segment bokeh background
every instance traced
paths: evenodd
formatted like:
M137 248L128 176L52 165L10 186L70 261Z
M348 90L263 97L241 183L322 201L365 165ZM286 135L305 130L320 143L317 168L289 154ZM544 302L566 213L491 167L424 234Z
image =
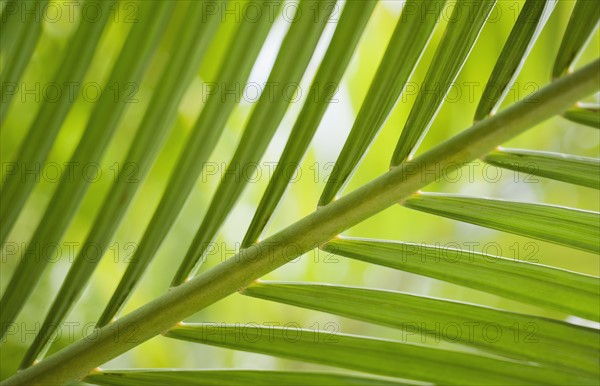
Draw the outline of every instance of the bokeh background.
M50 353L77 339L96 321L126 268L126 260L141 237L157 205L174 164L203 105L203 83L213 82L237 23L230 18L223 21L180 107L178 116L148 177L144 180L111 245L82 298L67 319L72 329L65 327ZM357 114L400 15L403 1L385 0L378 3L357 50L300 169L301 174L289 188L265 235L271 234L314 211L325 182ZM91 184L78 213L61 243L63 254L58 262L50 265L18 321L23 330L1 342L0 379L11 375L31 342L79 247L69 251L67 244L83 242L112 183L116 163L122 163L155 87L161 80L167 58L177 46L176 26L185 21L185 1L180 1L164 39L135 96L138 102L130 104L101 163L102 178ZM475 251L538 262L592 275L600 274L599 259L592 254L441 218L395 206L343 233L352 236L396 240L465 248L472 244ZM265 279L324 282L390 289L475 303L589 324L585 321L432 279L313 251L268 275ZM500 0L421 147L419 153L470 126L481 93L524 1ZM456 193L554 204L599 211L600 197L595 190L488 167L477 161L468 169L428 187L427 191ZM106 368L141 367L304 369L320 366L175 341L159 336L106 364ZM397 331L339 317L245 297L236 294L192 316L188 321L227 323L279 323L308 328L402 339ZM202 270L219 263L238 248L268 181L272 163L276 163L335 27L335 19L327 27L301 85L302 95L297 103L292 103L255 176L217 238L218 252L208 256ZM126 308L127 313L165 292L203 217L221 174L202 174L171 232ZM426 71L452 10L445 11L409 85L345 191L351 190L386 172L396 143ZM514 103L550 81L550 72L575 1L560 1L503 105ZM557 118L549 120L503 146L544 150L594 157L599 155L600 131ZM2 251L0 288L3 292L17 263L20 253L31 237L58 183L42 176ZM44 22L43 35L21 82L29 84L49 82L77 25L63 18L59 23ZM30 97L23 101L15 98L0 133L1 164L13 161L40 104ZM68 163L95 105L79 97L69 114L46 162ZM84 82L104 84L132 23L110 22ZM233 154L255 100L245 99L236 107L210 160L222 172ZM279 18L273 27L251 75L250 82L265 83L289 23ZM578 62L578 66L600 56L600 42L597 30Z

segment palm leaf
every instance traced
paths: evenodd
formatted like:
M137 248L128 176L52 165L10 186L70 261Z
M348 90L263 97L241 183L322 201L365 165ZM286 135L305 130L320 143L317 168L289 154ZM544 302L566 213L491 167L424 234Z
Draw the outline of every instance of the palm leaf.
M182 370L111 370L91 374L84 378L85 382L103 386L144 386L154 386L158 384L177 384L178 386L207 385L219 386L225 384L229 386L245 386L249 385L264 386L278 386L282 385L301 386L309 385L322 386L368 385L377 386L407 385L409 383L390 381L368 377L356 377L339 374L328 373L237 370L233 371L220 370L206 371Z
M17 12L18 8L18 0L7 0L2 6L2 16L0 19L0 26L4 32L0 37L0 51L3 55L12 56L14 50L17 46L15 37L19 36L25 25L21 22L19 13Z
M600 215L596 212L556 206L516 202L473 197L426 193L421 193L407 199L402 204L409 208L423 211L490 228L526 236L545 241L568 246L586 251L598 253L600 249L598 242L600 238Z
M66 93L61 93L56 103L47 102L42 105L30 130L20 150L16 167L19 172L28 167L39 171L39 164L43 162L46 157L72 102ZM103 15L97 21L89 20L84 20L78 29L69 50L65 55L65 59L55 77L59 84L75 80L81 80L94 53L95 47L98 42L109 16ZM28 255L19 265L0 301L0 307L3 311L0 317L0 336L4 336L9 325L13 322L33 288L30 284L30 279L35 283L43 271L45 259L39 259L34 256ZM2 188L2 196L0 214L0 244L3 244L29 194L33 188L36 178L22 178L22 174L18 172L9 176ZM108 10L115 2L108 1L102 3L103 14L109 14Z
M36 384L63 383L85 376L90 370L104 362L127 351L176 324L184 318L220 300L294 258L327 241L344 230L406 198L409 194L437 179L436 175L425 178L415 166L431 167L436 164L451 162L467 163L485 154L501 143L524 131L528 128L566 109L572 104L596 91L600 82L600 61L596 60L583 68L552 83L530 97L475 125L418 157L413 163L400 166L272 236L197 277L171 290L141 308L98 330L96 340L83 339L32 367L11 377L5 384ZM135 339L114 339L114 335L133 325L139 332ZM288 251L289 244L296 247L291 257ZM564 374L570 383L576 380ZM516 370L517 376L522 376L521 370ZM507 375L515 374L514 368ZM559 382L561 377L552 377ZM530 100L538 100L533 105Z
M483 119L488 115L493 114L507 94L519 73L534 44L556 5L556 0L543 1L527 0L524 5L503 49L483 92L475 113L475 121Z
M6 20L6 24L2 23L3 36L0 40L0 46L8 62L4 66L2 71L3 87L1 88L0 103L0 123L4 122L13 97L16 93L17 84L21 78L31 58L42 31L42 27L40 11L47 4L47 0L40 0L33 3L37 12L33 14L26 14L26 23L18 22L19 12L10 12L10 15L2 17L2 21ZM21 6L15 1L7 5L9 8ZM13 36L7 42L5 36Z
M84 243L68 273L50 309L38 336L28 356L35 356L35 351L41 351L54 331L58 328L85 288L94 270L101 260L104 251L108 249L110 241L120 222L141 181L147 173L152 162L174 118L177 105L194 73L194 68L190 66L187 71L170 71L163 79L160 89L153 97L141 123L135 140L131 145L123 166L103 204L101 209ZM204 23L206 31L202 39L191 38L179 41L179 48L169 62L169 68L176 70L181 70L185 66L189 66L191 61L199 62L210 38L211 30L209 23ZM201 23L203 16L198 6L195 12L188 13L190 23ZM24 365L29 363L32 358L26 358Z
M571 121L584 125L600 129L600 106L596 105L579 104L579 105L568 110L563 113L563 117Z
M586 42L591 36L593 31L597 28L600 17L600 5L597 1L577 0L567 27L562 40L554 65L552 73L553 79L563 75L573 66L584 47Z
M524 179L534 182L530 177L532 175L543 177L597 189L600 189L600 163L598 159L586 157L581 157L565 154L515 149L500 149L485 156L483 160L489 164L523 173L527 175Z
M378 22L364 30L372 11L378 21L391 19L392 4L306 0L297 2L208 1L194 2L101 2L96 9L106 11L99 26L81 24L73 37L56 40L69 44L56 62L66 64L51 80L82 79L94 56L100 65L113 62L96 53L100 36L130 33L109 78L118 80L141 79L167 17L171 25L147 76L161 76L141 121L124 161L137 167L135 181L128 180L131 170L122 170L113 184L31 347L16 341L15 326L37 321L36 314L15 318L23 304L36 308L48 291L33 291L47 263L24 256L3 295L1 321L3 325L2 375L10 373L18 349L28 349L20 370L2 385L66 384L75 380L100 384L479 384L597 384L599 351L597 322L600 318L598 277L523 260L433 245L340 237L341 233L399 203L407 207L580 250L584 262L591 263L588 252L599 253L600 219L596 212L544 204L420 192L449 168L479 159L499 167L598 189L598 161L587 157L592 150L582 145L585 155L499 148L508 140L557 115L597 128L597 110L583 103L600 90L600 59L571 71L598 22L598 3L577 1L564 35L541 39L548 49L560 45L552 82L495 114L503 93L484 91L493 100L481 104L478 113L485 118L413 159L449 88L468 59L481 29L496 29L495 20L487 20L496 1L459 2L450 4L412 0L405 2L382 63L361 60L359 71L349 71L350 85L363 76L363 63L379 68L336 165L338 175L329 177L319 209L260 241L256 241L290 181L281 171L270 182L239 253L184 282L237 203L247 183L223 178L203 218L186 214L187 225L201 226L173 282L175 286L136 310L112 321L152 261L180 213L201 171L229 121L240 121L233 109L241 92L210 96L194 126L181 121L188 131L183 146L160 203L124 276L90 337L72 343L62 340L56 353L27 368L43 354L84 289L157 155L187 88L195 96L199 65L203 82L214 77L226 86L247 81L252 65L258 73L266 55L277 59L269 77L279 91L314 75L306 68L317 52L326 54L313 81L314 94L331 95L332 90L317 82L340 81L362 35L380 36ZM257 280L316 247L366 263L411 272L538 307L535 313L515 313L510 302L505 310L377 288L311 283L264 282ZM175 359L185 367L192 354L204 354L198 343L273 356L330 367L328 372L298 372L295 364L273 362L288 371L180 369L99 370L98 366L161 334L168 338L150 344L187 349ZM424 51L439 17L451 17L428 70L417 101L410 111L394 156L392 169L337 200L333 200L351 176L396 103ZM182 323L185 319L238 291L237 300L246 304L253 297L332 314L389 328L385 330L344 319L344 334L332 323L308 330L295 323L278 328L250 324ZM512 30L490 79L508 89L526 59L542 62L533 47L547 20L556 32L567 7L560 5L549 21L555 1L526 2L515 24L503 21L500 27ZM290 100L265 92L253 108L228 171L230 177L241 177L237 167L256 167L284 117ZM25 3L1 0L2 81L18 79L38 50L38 27L10 10ZM45 160L51 147L65 147L54 141L73 102L62 100L52 106L44 102L22 144L17 162L23 170ZM30 242L59 243L80 203L88 184L61 182ZM97 104L72 159L84 162L100 160L111 139L124 105ZM300 162L328 107L325 99L306 100L279 163ZM10 232L34 186L35 177L23 182L9 172L2 191L0 240L6 244ZM140 24L127 28L116 27L121 5L142 12ZM344 10L331 41L321 37L328 22L335 22L342 5ZM12 131L2 130L3 150L20 138ZM195 316L204 321L219 320L211 311ZM62 28L45 24L43 32L51 35ZM20 221L11 237L23 238ZM156 362L162 349L143 359ZM220 64L219 76L204 74ZM11 125L20 126L19 116L10 115ZM85 208L76 219L85 226ZM279 35L284 40L279 48L272 44ZM28 206L22 222L32 219ZM570 136L591 134L577 129ZM165 146L165 157L174 146Z

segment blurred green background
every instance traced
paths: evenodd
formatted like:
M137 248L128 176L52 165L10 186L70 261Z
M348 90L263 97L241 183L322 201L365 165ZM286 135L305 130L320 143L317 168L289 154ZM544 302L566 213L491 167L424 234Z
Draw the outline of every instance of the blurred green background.
M178 117L147 179L143 183L115 238L82 298L70 316L51 352L90 332L126 267L126 260L140 239L164 189L174 163L202 106L203 83L213 81L236 25L231 17L223 22L179 109ZM402 2L385 0L378 4L335 98L331 104L295 181L290 187L265 234L271 234L312 212L377 68L402 9ZM176 26L185 21L186 1L180 1L162 43L135 96L138 102L130 104L101 163L102 176L91 185L77 214L61 244L63 256L49 268L18 320L20 331L2 342L0 379L12 374L32 340L79 247L68 250L69 243L82 243L114 178L115 165L122 162L151 96L163 73L168 56L177 46ZM591 275L600 274L599 259L592 254L445 219L395 206L343 234L465 248L471 245L475 251L547 264ZM265 279L324 282L390 289L470 302L561 319L569 317L462 287L314 251L268 275ZM421 152L469 126L484 87L524 1L500 0L421 147ZM430 186L426 190L554 204L599 211L600 197L595 190L491 168L479 162ZM301 369L320 367L265 356L190 344L158 337L107 363L105 368L142 367ZM267 323L403 339L397 331L335 316L235 295L192 316L189 321L224 323ZM202 219L221 174L202 174L184 209L124 312L129 312L165 292ZM202 271L236 252L268 181L269 171L278 158L336 25L329 23L301 86L302 98L290 107L253 181L225 224L216 243L218 251L208 256ZM387 171L393 149L415 98L415 90L424 76L452 9L447 11L441 21L405 92L347 188L347 192ZM549 82L551 69L575 1L560 1L503 105L514 103ZM600 132L557 117L546 122L503 146L544 150L594 157L599 156ZM6 286L25 244L29 241L57 184L47 168L49 178L41 178L2 251L1 290ZM28 84L48 84L77 25L63 18L60 23L44 23L43 35L21 82ZM31 97L14 100L0 134L1 164L13 161L40 104ZM95 105L80 97L71 110L46 162L68 163ZM120 20L109 24L85 81L103 85L132 24ZM221 172L232 157L253 104L244 99L234 111L211 159ZM289 23L278 18L251 75L250 82L264 83ZM600 42L597 30L579 61L580 65L600 56Z

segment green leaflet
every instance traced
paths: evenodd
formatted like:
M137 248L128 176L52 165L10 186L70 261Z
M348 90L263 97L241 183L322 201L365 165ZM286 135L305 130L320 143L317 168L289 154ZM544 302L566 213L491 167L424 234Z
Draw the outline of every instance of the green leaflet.
M404 6L404 12L400 17L391 39L354 124L334 167L319 200L319 207L330 203L345 185L395 105L431 37L446 1L410 0Z
M442 194L420 193L407 199L402 203L406 207L478 225L511 233L522 235L595 253L600 252L600 217L598 213L576 209L549 205L506 201L502 200Z
M265 151L284 115L291 100L291 90L295 90L301 79L311 58L320 36L335 5L335 0L320 1L310 0L301 0L298 4L299 17L291 26L283 41L267 83L272 85L272 92L263 92L250 117L235 153L224 174L208 209L189 249L172 282L172 287L183 283L193 271L198 261L209 244L214 238L246 186L246 175L252 175Z
M517 256L513 259L500 257L447 247L408 243L362 239L334 239L322 246L325 251L363 261L393 268L461 285L530 304L549 307L563 312L598 321L600 320L600 312L597 300L600 295L599 279L594 277L524 261L528 256Z
M595 128L600 129L600 106L596 104L597 105L587 104L578 104L578 105L568 110L563 113L563 117L573 122L588 126Z
M119 311L144 273L178 215L194 185L205 161L209 156L219 138L229 116L239 98L239 94L225 94L218 92L210 96L199 117L173 171L164 194L142 239L123 277L100 318L98 324L101 326L107 324ZM262 16L259 20L243 17L219 75L219 86L225 90L240 89L239 85L247 80L252 66L269 31L273 21L267 9L270 1L266 0L257 3L260 7ZM211 19L218 19L219 13Z
M212 386L283 386L304 386L308 385L319 386L347 386L351 385L362 386L370 385L377 386L408 385L404 382L395 382L373 378L350 376L332 373L271 371L251 370L194 370L163 369L159 370L109 370L91 373L82 380L100 386L147 386L166 385L189 386L199 385Z
M48 245L59 242L72 219L87 189L89 183L81 169L86 165L98 163L116 129L120 117L126 106L126 97L115 100L113 93L104 93L100 98L81 140L70 162L74 165L72 175L66 176L61 180L17 270L20 276L15 274L13 281L27 287L10 290L23 295L32 291L35 283L49 261L43 258L36 262L37 250L40 245ZM122 87L127 84L138 84L161 38L174 7L174 3L156 2L147 2L140 5L137 10L140 22L133 27L114 66L107 84ZM25 355L21 367L28 367L33 363L38 355L45 347L52 333L58 328L63 316L54 314L57 309L52 309L42 327L42 332L48 329L48 333L39 333ZM76 301L70 297L62 300L59 296L56 301L70 308L67 304ZM27 298L22 298L23 304Z
M577 0L575 5L565 32L553 67L552 76L554 79L562 76L567 73L576 61L583 48L593 32L597 27L600 17L600 2L591 0Z
M5 38L0 38L0 47L9 46L4 53L7 61L2 70L2 81L0 101L0 125L4 122L13 97L16 93L18 87L18 83L28 64L34 51L42 31L42 23L41 10L47 5L47 0L40 0L33 3L36 14L25 14L26 21L22 22L19 18L21 13L20 11L13 13L12 8L7 16L2 16L2 19L7 19L6 23L2 23L2 36L8 36L13 38L5 42ZM10 8L15 7L22 7L22 3L11 2L6 5ZM1 125L0 130L5 126ZM18 26L13 25L18 22Z
M489 358L484 356L439 349L420 345L341 334L337 331L335 323L318 331L298 328L293 325L284 327L258 327L254 324L244 325L222 325L205 323L203 324L181 324L168 331L164 335L171 338L299 360L362 371L380 375L438 383L463 385L468 384L488 385L511 384L573 384L578 383L591 384L596 381L596 377L554 369L549 367Z
M516 149L502 149L492 152L483 158L484 162L500 167L524 173L529 176L525 177L525 181L535 182L535 178L532 179L531 175L539 176L592 188L600 189L600 160L593 158L547 152Z
M20 148L14 164L13 174L8 175L0 193L2 197L0 204L0 244L4 243L19 214L34 186L42 164L45 160L64 120L73 102L68 93L62 93L53 101L44 100L27 135ZM53 78L54 83L61 84L76 83L73 88L75 94L80 86L88 66L96 52L96 48L110 14L110 10L117 2L113 0L99 2L99 18L83 18L73 36L70 40L62 62ZM25 172L37 169L36 173Z
M509 91L511 86L514 82L538 37L555 7L557 0L527 0L524 5L510 34L483 92L482 97L477 107L474 120L478 121L495 112Z
M488 16L495 4L496 0L478 0L469 2L456 2L454 9L446 30L439 44L435 54L403 130L391 160L391 167L395 167L410 158L427 132L453 82L459 73L473 47Z
M241 246L245 248L256 242L274 212L294 173L290 170L295 170L299 165L332 98L351 58L357 44L377 2L373 0L347 2L325 56L314 79L305 103L295 123L285 148L248 229Z
M598 367L600 344L595 330L549 319L503 311L462 303L396 292L320 284L263 282L256 282L242 290L242 294L278 302L335 314L404 330L411 333L429 334L421 341L442 341L470 345L498 355L550 365L562 366L566 369L573 368L600 376Z

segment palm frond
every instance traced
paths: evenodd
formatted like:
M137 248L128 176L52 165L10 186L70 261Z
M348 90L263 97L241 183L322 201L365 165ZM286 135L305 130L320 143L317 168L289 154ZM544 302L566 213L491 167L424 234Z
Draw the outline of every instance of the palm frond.
M141 119L118 172L100 203L95 195L89 199L99 210L32 344L15 343L14 324L32 317L22 310L50 297L37 287L46 273L59 277L36 247L59 243L85 213L82 203L91 182L81 173L62 177L32 227L33 236L26 235L17 219L30 216L25 204L37 195L40 167L60 143L61 128L70 134L69 114L79 109L67 92L56 100L42 102L10 168L4 167L0 219L2 247L12 247L12 237L28 239L0 301L2 356L14 362L14 344L26 351L19 371L2 382L7 385L67 384L75 380L98 385L210 384L313 385L348 384L398 385L445 384L598 384L599 366L600 279L585 269L567 270L580 262L565 258L554 266L556 256L535 260L529 255L507 255L490 248L481 250L384 239L373 228L371 238L351 238L341 234L389 208L403 207L400 229L406 229L416 211L426 212L422 218L447 218L499 231L489 233L500 238L514 234L528 239L525 245L537 248L536 239L574 252L585 263L600 252L600 214L572 198L568 206L500 199L443 193L448 186L434 185L447 170L478 160L534 178L557 180L535 187L546 190L559 186L581 195L594 194L600 187L600 164L589 143L585 157L568 146L530 150L526 140L510 149L502 145L550 118L559 117L559 130L568 125L568 137L588 138L596 132L578 126L599 127L600 59L591 60L585 48L597 29L600 7L597 1L578 0L573 7L557 1L525 1L510 22L501 22L509 38L498 45L498 59L484 60L492 72L474 110L475 123L446 140L442 131L428 134L439 142L427 150L418 147L434 122L445 118L438 114L451 87L476 56L493 52L493 48L480 49L488 31L496 28L491 15L501 2L486 0L456 2L408 0L396 15L390 6L373 1L298 0L205 0L184 2L146 1L128 2L137 13L133 26L115 26L121 1L97 2L98 18L88 19L83 8L74 7L76 27L57 57L52 82L81 84L97 63L109 63L107 84L137 83L160 76L148 102L135 111ZM182 144L149 223L134 222L145 231L119 283L106 305L94 300L93 307L102 311L91 339L85 337L44 358L65 320L86 288L159 154L170 157L174 147L165 141L181 106L191 103L201 110L195 123L179 122L189 132L173 130ZM291 182L292 170L299 168L340 84L360 77L367 96L356 104L357 114L347 138L327 134L344 145L311 213L259 241ZM52 2L41 0L0 2L0 58L2 66L1 137L16 142L15 128L27 132L17 111L32 106L17 99L9 86L28 78L42 41L60 29L39 17ZM427 296L379 285L324 283L305 281L261 281L264 276L314 249L345 257L339 264L363 266L395 276L405 272L474 290L475 297ZM308 371L161 368L104 370L96 368L160 334L164 345L204 351L196 343L299 361ZM252 190L261 200L247 229L243 218L233 219L244 238L234 256L195 275L195 271L250 184L245 176L256 169L280 127L292 115L291 100L303 103L265 193ZM332 322L305 329L295 322L281 327L216 322L212 313L197 315L204 323L186 323L186 319L233 294L241 303L287 307L294 312L320 312L361 328L351 332ZM77 166L101 162L119 136L128 103L106 92L93 106L69 161ZM176 272L169 288L132 313L119 314L156 259L169 234L175 236L178 216L193 218L186 224L197 231L183 258L168 255L168 266ZM244 127L232 157L201 216L182 211L207 163L225 136L237 135L236 125ZM547 67L553 79L525 98L509 105L504 99L518 77L532 76L525 63L538 60L536 44L558 49ZM341 195L379 133L394 147L390 170ZM352 57L365 57L366 37L379 27L375 19L399 17L379 62L369 59L353 66ZM263 72L268 84L255 105L240 105L250 115L244 126L237 110L244 87L264 64L262 55L271 55L275 65ZM406 83L425 75L413 106L404 103ZM117 29L125 43L104 59L102 47ZM305 100L292 94L303 80L313 80ZM197 84L210 88L206 100L198 101ZM397 110L408 113L400 134L398 129ZM548 39L559 18L567 27ZM430 48L433 56L428 67L418 65ZM365 64L378 71L363 82ZM427 47L436 33L442 37L436 47ZM487 293L496 306L476 299ZM2 361L2 376L14 373ZM393 239L412 240L411 235L402 233ZM556 130L553 144L564 143ZM311 371L315 363L326 370Z
M41 35L42 27L40 11L47 4L47 0L39 0L34 3L35 13L25 15L26 19L24 23L18 20L19 16L16 12L2 18L1 27L3 31L0 41L0 45L3 55L11 60L5 64L2 71L2 76L5 86L1 88L0 101L0 123L3 123L12 100L15 94L14 90L15 86L22 76L35 50L36 45ZM11 1L9 7L18 7L18 1ZM9 37L13 37L13 39L6 39Z
M97 163L102 155L116 129L120 117L126 106L126 98L120 98L116 104L113 95L105 92L99 101L86 130L70 162L74 165L76 179L71 179L66 177L62 179L32 239L30 246L25 255L35 255L35 248L39 245L46 245L62 238L82 199L90 180L85 178L80 169L86 165ZM173 9L173 5L167 3L157 4L149 3L142 6L142 21L131 32L114 67L108 82L110 84L125 84L130 81L138 83L159 43L160 38ZM74 300L75 293L71 293L58 296L42 327L43 334L38 334L23 360L22 367L28 367L34 362L62 321L65 312ZM79 280L65 280L64 288L77 287L81 293L84 286ZM28 285L32 291L36 282L29 276ZM85 279L88 275L78 275L80 279ZM147 17L146 12L155 16ZM30 269L24 270L30 275ZM24 280L16 277L12 280Z

